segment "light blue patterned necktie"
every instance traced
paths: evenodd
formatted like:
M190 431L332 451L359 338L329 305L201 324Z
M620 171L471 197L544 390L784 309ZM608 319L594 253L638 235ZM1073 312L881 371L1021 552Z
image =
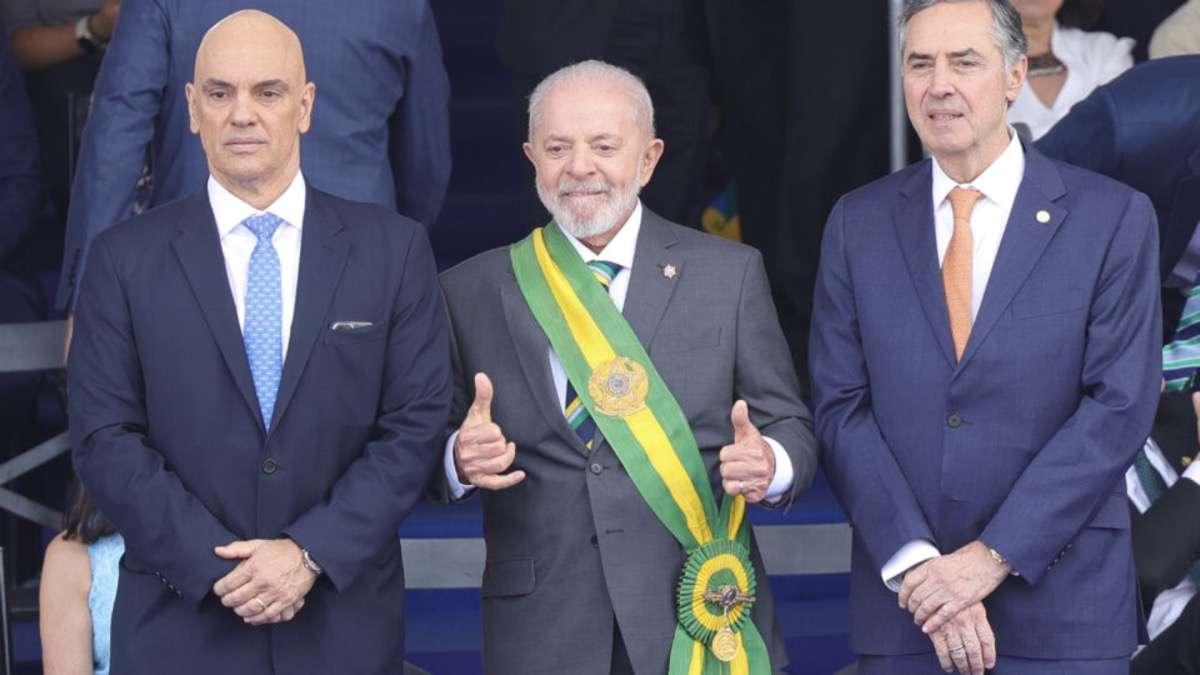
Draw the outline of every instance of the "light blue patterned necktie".
M243 336L246 351L264 426L269 429L282 371L282 305L280 260L272 242L273 235L283 221L271 213L262 213L250 217L241 222L258 237L248 267Z

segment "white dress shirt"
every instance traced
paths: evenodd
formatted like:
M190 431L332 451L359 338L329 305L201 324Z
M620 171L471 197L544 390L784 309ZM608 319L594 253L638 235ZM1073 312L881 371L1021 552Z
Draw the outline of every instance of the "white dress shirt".
M1088 96L1095 88L1110 81L1133 66L1132 50L1136 42L1129 38L1118 38L1110 33L1059 26L1056 22L1051 33L1051 52L1067 66L1066 79L1052 106L1046 106L1037 95L1027 81L1009 110L1008 121L1028 124L1034 141L1041 137L1077 103Z
M568 232L563 232L585 263L598 260L619 264L620 269L609 284L609 294L619 311L623 308L635 259L636 247L642 221L643 208L640 201L624 225L600 253L594 252ZM765 497L767 502L776 501L791 488L794 476L791 460L782 446L774 439L763 436L774 452L776 470ZM454 499L462 497L472 486L462 484L458 479L454 461L453 448L457 435L457 430L447 441L444 457L444 470ZM566 408L567 376L552 347L547 351L553 381L560 406Z
M953 212L948 196L954 187L972 188L984 193L971 211L971 228L973 249L972 264L972 294L971 311L972 321L977 316L1024 172L1025 160L1023 149L1016 132L1009 128L1010 142L994 162L970 183L958 184L946 174L934 158L932 162L932 202L935 206L934 223L939 264L944 259L953 231ZM886 562L881 571L883 581L892 591L898 591L906 571L926 560L939 556L940 552L932 543L922 538L907 543Z
M244 329L245 303L250 257L257 243L257 236L242 223L249 217L263 213L271 213L284 221L273 234L272 242L280 261L282 313L281 319L282 357L286 358L295 305L301 247L301 234L306 201L306 183L298 171L291 184L277 199L264 210L260 211L232 194L210 175L207 185L208 197L215 221L240 328Z
M1185 575L1182 581L1173 588L1160 592L1155 599L1147 623L1147 630L1152 640L1174 623L1197 591L1197 587L1189 575ZM1148 438L1144 447L1149 462L1160 475L1169 490L1180 478L1200 483L1200 462L1194 462L1185 469L1182 475L1177 474L1153 439ZM1125 479L1128 496L1140 513L1145 513L1151 506L1149 498L1137 476L1136 470L1132 465L1126 472Z

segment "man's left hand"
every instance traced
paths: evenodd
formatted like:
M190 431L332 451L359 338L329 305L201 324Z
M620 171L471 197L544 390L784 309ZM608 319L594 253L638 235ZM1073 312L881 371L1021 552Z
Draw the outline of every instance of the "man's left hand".
M899 605L913 614L915 623L927 634L935 633L964 609L981 601L999 586L1011 571L1011 566L999 563L981 541L973 541L951 554L930 559L907 573L898 595Z
M214 584L213 590L224 606L229 607L250 625L259 625L287 620L308 593L316 580L316 575L303 564L301 549L294 541L285 539L236 541L215 549L216 554L224 559L241 561L231 572Z
M764 499L775 474L775 456L773 450L749 419L747 403L739 399L734 405L731 414L735 442L722 448L719 455L721 477L724 491L731 496L743 495L748 503L756 503Z

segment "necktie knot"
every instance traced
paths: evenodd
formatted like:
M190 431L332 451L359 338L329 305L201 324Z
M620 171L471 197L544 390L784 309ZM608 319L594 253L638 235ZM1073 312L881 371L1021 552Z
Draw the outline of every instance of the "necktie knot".
M249 230L255 234L259 241L269 243L272 239L274 233L282 221L279 217L269 213L260 213L247 218L242 222Z
M599 283L607 290L615 277L624 266L614 262L599 260L592 260L587 263L588 267L592 270L593 274Z
M970 221L970 216L975 205L984 195L978 190L959 187L955 187L950 192L948 196L952 208L953 216L956 221L961 220Z

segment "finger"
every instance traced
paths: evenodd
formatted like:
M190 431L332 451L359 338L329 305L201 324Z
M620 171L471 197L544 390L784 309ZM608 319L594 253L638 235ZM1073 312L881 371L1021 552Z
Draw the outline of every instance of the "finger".
M914 622L923 629L926 634L931 634L940 629L944 622L933 626L930 622L931 618L935 616L946 603L944 589L935 588L918 603L910 603L910 606L915 604L917 606L911 610L914 616Z
M221 598L241 587L252 579L252 573L246 565L239 564L225 576L220 579L214 584L213 589L214 594Z
M253 625L262 625L270 623L280 623L283 612L292 606L290 602L283 602L277 601L269 604L267 609L251 617L247 622Z
M722 480L722 486L726 494L732 496L737 496L741 494L741 481L733 480Z
M253 602L254 598L258 597L267 603L267 598L259 596L263 590L260 584L252 579L245 584L231 592L221 597L221 604L227 607L234 608L244 605L248 603L257 606L257 602Z
M965 646L959 641L961 637L953 634L948 640L948 653L954 666L961 675L969 675L969 663L966 654Z
M982 649L976 633L973 624L960 631L960 636L966 651L966 658L970 675L984 675Z
M224 559L242 559L250 557L261 542L260 540L250 540L246 541L235 541L223 546L218 546L214 548L214 552L220 557Z
M249 619L265 612L265 607L269 606L267 602L260 599L256 599L252 597L249 601L233 607L234 613L245 619Z
M468 412L468 419L474 424L486 424L491 422L491 406L494 394L492 383L485 373L480 372L474 376L475 394L473 402Z
M995 667L997 655L996 650L996 640L994 634L986 617L986 612L981 605L977 605L975 613L975 628L981 646L984 669L991 669Z
M953 662L949 654L947 640L944 633L940 632L935 634L931 637L940 666L944 672L951 672L954 666Z
M744 400L737 400L734 405L731 412L731 421L733 425L734 437L735 444L758 434L757 430L751 422L749 418L748 407Z
M464 454L475 453L494 444L498 444L502 449L506 441L500 427L492 423L485 423L477 426L467 427L460 431L458 442L463 446Z
M935 613L922 623L922 630L927 633L933 632L939 629L962 610L963 608L959 602L952 598L947 598L939 602L940 606Z
M914 590L920 582L916 578L916 569L904 575L898 595L898 604L901 609L908 610L909 600L912 596Z
M507 474L498 475L480 476L475 479L472 484L476 487L491 490L500 490L509 488L519 483L524 480L526 475L524 471L520 470L516 470Z
M932 583L923 583L913 589L905 608L914 615L914 622L921 623L915 619L917 614L921 607L937 589Z

